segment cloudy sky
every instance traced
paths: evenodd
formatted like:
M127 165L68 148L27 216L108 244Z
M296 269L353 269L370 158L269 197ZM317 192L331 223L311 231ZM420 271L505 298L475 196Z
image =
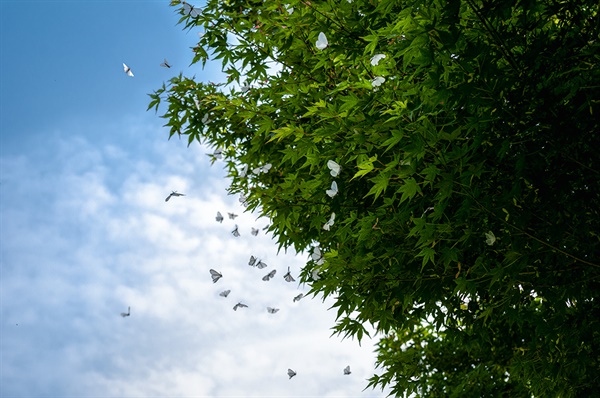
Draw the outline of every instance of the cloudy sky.
M146 109L150 93L178 72L204 80L224 81L217 66L189 67L197 33L183 31L173 10L166 1L0 1L1 30L0 121L0 190L1 264L0 397L384 397L380 390L363 390L374 371L374 341L364 340L361 347L357 342L330 335L335 318L330 301L307 297L295 303L292 299L309 288L282 279L289 266L296 277L308 255L276 252L276 244L262 232L256 238L250 234L251 227L263 228L268 222L244 212L236 197L226 195L227 181L220 165L209 166L208 149L196 144L189 147L174 137L170 142L162 119ZM248 266L250 254L261 258L269 266L261 270ZM209 272L212 267L222 273L222 279L213 284ZM270 282L260 280L271 269L278 272ZM129 65L136 77L125 76L122 63ZM187 195L164 200L173 189ZM233 312L233 305L240 301L250 306ZM174 66L170 69L159 67L165 57ZM214 220L218 210L226 216L222 224ZM231 233L236 223L242 236L235 238ZM288 367L296 371L298 376L288 380ZM235 221L227 219L227 211L239 214ZM225 288L232 291L226 299L218 295ZM343 368L350 364L352 375L343 376ZM266 306L280 308L276 314L267 313ZM119 316L131 306L131 317Z

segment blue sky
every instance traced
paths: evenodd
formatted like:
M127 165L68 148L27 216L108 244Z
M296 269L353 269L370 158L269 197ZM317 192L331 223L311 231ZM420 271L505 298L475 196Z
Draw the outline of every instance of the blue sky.
M177 23L179 17L166 1L0 1L1 33L0 108L0 192L1 264L0 397L269 397L366 397L386 395L379 391L363 390L374 371L373 341L343 340L330 336L336 313L327 310L333 302L308 297L293 303L293 297L309 289L282 279L289 265L296 276L308 257L304 254L280 253L268 235L251 236L250 227L263 228L268 222L244 211L236 197L226 195L228 183L218 162L211 168L207 148L168 138L163 120L147 108L150 93L178 72L207 81L223 81L218 65L189 67L197 31L185 32ZM261 258L270 266L262 271L246 265L251 254ZM217 211L239 213L239 218L218 223L214 219ZM220 270L224 277L213 285L208 269ZM278 273L272 281L262 282L262 276L274 268ZM184 192L187 196L163 200L173 190ZM121 63L130 65L136 77L125 76ZM242 235L236 239L230 232L238 224ZM174 66L170 69L159 67L165 57ZM289 381L286 369L292 368L299 374ZM267 314L266 306L281 308L277 314ZM238 300L250 307L232 311ZM350 364L353 374L344 377L343 368ZM131 317L118 316L131 305ZM228 298L218 296L225 288L232 291Z

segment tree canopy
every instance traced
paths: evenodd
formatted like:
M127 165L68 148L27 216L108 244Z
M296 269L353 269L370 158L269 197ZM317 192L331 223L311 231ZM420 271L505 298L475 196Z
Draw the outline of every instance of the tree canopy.
M216 84L178 75L151 95L149 109L168 103L163 113L171 134L208 144L221 152L231 181L230 192L243 195L247 208L271 219L270 230L282 247L314 253L300 274L316 296L335 298L338 319L333 331L360 340L371 324L381 337L377 349L381 373L370 378L370 387L390 386L393 394L437 397L466 396L585 396L599 390L600 300L600 160L600 17L598 0L320 0L208 0L202 9L176 0L172 4L185 28L201 32L192 63L220 60L228 82Z

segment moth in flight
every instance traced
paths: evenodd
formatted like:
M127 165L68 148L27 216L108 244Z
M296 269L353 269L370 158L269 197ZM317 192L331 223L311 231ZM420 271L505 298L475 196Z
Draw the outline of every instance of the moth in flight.
M120 315L123 317L127 317L130 316L130 307L128 307L128 312L126 313L122 312Z
M317 49L322 50L324 50L327 46L328 48L328 42L327 38L323 32L320 32L318 36L318 40L316 41L316 45Z
M237 216L238 218L238 215L234 213L228 213L228 215L229 219L230 219L234 220Z
M134 77L134 75L130 68L124 63L123 64L124 71L128 76L133 77Z
M370 60L371 65L373 66L377 66L382 59L386 58L386 55L384 54L375 54Z
M210 269L210 273L213 281L213 283L216 283L221 277L222 279L222 274L218 272L213 269Z
M277 308L267 307L267 311L272 314L274 314L280 310Z
M179 193L175 191L171 191L173 192L165 199L165 202L169 201L171 197L174 197L185 196L185 194Z
M330 172L331 176L335 177L338 176L341 170L341 166L339 164L332 160L327 161L327 165L330 170Z
M256 265L259 268L257 269L262 269L267 267L268 265L261 260L260 259Z
M495 243L496 239L496 238L492 231L490 231L485 233L486 240L486 244L491 246Z
M261 174L262 173L266 173L272 168L272 164L270 163L267 164L253 169L252 172L257 175Z
M268 281L274 277L276 273L276 270L273 270L270 272L261 279L264 281Z
M230 294L231 290L227 290L223 291L220 294L219 292L219 296L226 297Z
M326 190L326 194L332 198L337 195L338 191L338 187L336 182L334 181L333 181L330 189Z
M344 368L343 373L344 371L344 375L349 375L351 374L350 367L351 366L346 366L348 367Z
M325 225L324 223L323 229L329 231L331 226L333 226L335 218L335 213L332 213L329 220Z
M223 219L224 219L221 213L218 210L217 214L216 218L215 216L216 221L222 223Z
M319 247L317 246L315 246L311 255L311 259L318 265L322 265L324 262L323 256L321 251Z
M259 230L253 227L252 226L251 233L253 236L257 236L259 232Z
M201 12L199 9L199 8L193 6L184 1L182 2L183 8L183 12L188 15L195 18L199 16Z
M163 64L162 62L160 65L161 67L170 68L171 68L171 66L165 57Z
M236 225L234 230L231 232L234 237L239 237L240 235L238 228L238 226Z
M237 311L238 308L248 308L248 306L240 302L238 302L233 308L234 311Z
M256 259L255 257L251 255L250 259L248 263L251 266L256 266L257 257Z
M284 275L284 279L288 282L294 282L295 280L292 276L290 271L290 267L288 267L288 272Z
M295 376L297 375L297 373L291 369L288 369L287 375L288 373L289 379L290 379Z
M304 294L302 293L300 294L299 295L294 297L293 300L293 302L297 302L298 301L304 297Z

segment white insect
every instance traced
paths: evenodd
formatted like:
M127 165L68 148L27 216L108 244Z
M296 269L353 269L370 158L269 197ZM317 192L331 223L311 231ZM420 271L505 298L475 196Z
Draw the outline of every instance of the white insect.
M326 194L332 198L336 196L338 192L338 187L336 182L334 181L333 181L330 189L326 190Z
M202 119L201 122L206 125L206 124L210 122L209 115L207 114L205 114Z
M224 290L226 291L222 291L219 295L219 296L226 297L230 294L231 290Z
M330 217L329 221L328 221L324 224L323 229L327 230L328 231L330 230L331 226L333 226L335 219L335 213L332 213Z
M316 48L319 50L323 50L328 47L328 42L327 38L323 32L320 32L318 36L318 40L316 42Z
M134 75L130 68L124 63L123 64L124 71L128 76L133 77L134 77Z
M375 88L381 86L386 80L385 78L381 76L378 76L371 80L371 83L374 89Z
M490 245L491 246L495 243L496 239L496 238L492 231L490 231L485 233L486 240L486 244Z
M183 3L182 1L183 9L184 13L191 16L192 17L198 17L200 14L200 10L196 7L193 6L189 4L184 1Z
M288 272L284 275L284 279L288 282L294 282L295 280L292 276L290 271L290 267L288 267Z
M324 259L321 251L319 247L317 246L315 246L311 255L311 259L318 265L322 265L324 263Z
M130 307L128 307L128 312L126 313L122 312L120 315L123 317L127 317L130 316Z
M304 294L302 293L298 295L293 298L293 302L296 302L300 300L304 297Z
M248 168L248 166L249 165L245 164L239 169L238 174L240 178L246 177Z
M351 374L350 367L351 366L346 366L348 367L344 368L344 375L348 375Z
M371 65L373 66L377 66L382 59L386 58L386 55L384 54L375 54L370 60Z
M162 62L160 65L161 67L170 68L171 68L171 66L165 57L163 64Z
M257 175L261 174L262 173L266 173L272 168L272 164L270 163L267 164L253 169L252 172Z
M242 193L241 193L239 198L239 202L243 205L245 205L247 203L247 199L248 199L246 195Z
M259 232L259 229L257 229L253 227L251 229L251 233L253 236L257 236Z
M330 172L331 176L335 177L338 176L341 170L341 166L339 164L332 160L327 161L327 165L330 170Z
M235 306L234 304L233 310L236 311L237 311L237 308L248 308L248 306L240 302L238 302Z
M287 375L288 373L289 379L290 379L295 376L297 375L297 373L291 369L288 369Z
M197 98L193 98L193 99L195 103L195 107L196 105L197 110L200 110L200 104Z
M261 279L264 281L268 281L274 277L276 273L276 270L273 270L270 272Z
M322 279L321 278L319 274L319 270L315 268L312 272L312 279L315 281L320 280L318 279Z
M213 283L216 283L221 277L222 279L222 274L218 272L213 269L211 269L209 270L213 281Z
M222 222L224 218L220 212L219 210L217 213L217 216L215 217L216 221L222 223Z
M228 213L228 215L229 219L230 219L234 220L237 216L238 218L238 215L233 213Z
M179 193L175 191L171 191L173 192L165 199L165 202L169 201L171 197L174 197L185 196L185 194Z
M268 265L261 260L260 259L256 265L259 268L257 269L262 269L267 267Z
M222 150L221 148L217 148L212 155L214 157L217 159L222 159Z
M231 232L234 237L239 237L240 235L238 228L238 226L236 225L234 230Z
M252 254L251 256L248 264L251 266L256 266L257 257L256 259Z
M280 310L277 308L267 307L267 311L272 314L274 314Z

